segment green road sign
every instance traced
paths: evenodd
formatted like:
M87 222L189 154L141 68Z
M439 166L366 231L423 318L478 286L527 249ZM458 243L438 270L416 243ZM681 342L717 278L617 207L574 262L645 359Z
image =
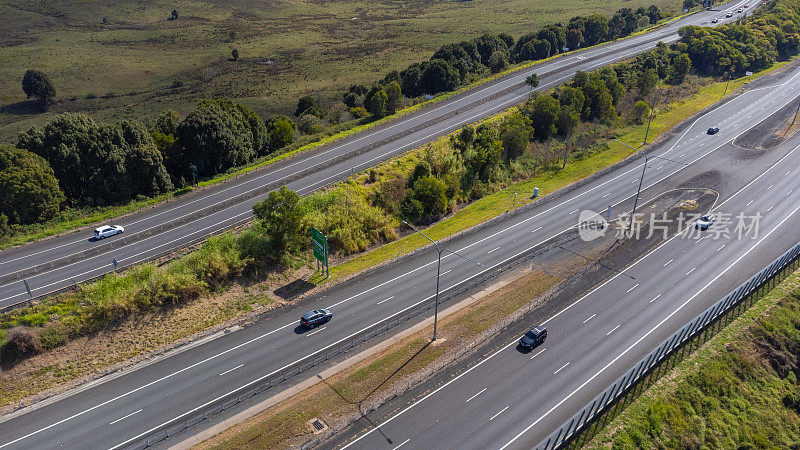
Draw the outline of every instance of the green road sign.
M326 236L312 226L312 240L313 252L316 259L327 267L328 265L328 253L327 240Z

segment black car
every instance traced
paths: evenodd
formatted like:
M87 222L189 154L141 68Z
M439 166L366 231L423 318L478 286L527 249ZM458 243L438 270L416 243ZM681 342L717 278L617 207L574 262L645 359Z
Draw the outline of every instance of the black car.
M327 322L331 320L332 314L329 310L325 309L319 309L310 311L302 315L300 319L300 325L305 328L309 329L319 325Z
M522 349L526 350L530 350L544 342L547 336L547 331L545 327L541 326L538 326L526 332L520 340L519 344Z
M719 128L717 127L711 127L707 130L707 134L711 135L715 134L719 132Z

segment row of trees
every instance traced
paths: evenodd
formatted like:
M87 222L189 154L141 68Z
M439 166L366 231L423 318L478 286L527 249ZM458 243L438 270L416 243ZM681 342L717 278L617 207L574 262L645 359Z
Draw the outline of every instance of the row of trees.
M508 34L484 35L472 40L443 46L428 61L414 64L399 73L390 73L387 78L398 78L403 92L407 97L450 91L473 76L481 75L488 71L495 73L503 70L511 63L543 59L562 52L587 45L591 45L629 35L637 29L660 20L663 16L655 5L648 9L640 8L635 11L629 8L620 9L610 19L600 14L574 17L566 26L560 23L545 26L536 32L525 35L516 40Z
M429 60L413 64L401 71L393 70L370 88L360 85L353 85L343 95L343 102L350 110L352 117L359 119L368 116L375 120L392 114L402 106L404 97L415 98L425 94L434 94L456 90L458 86L490 73L498 73L508 68L510 64L547 58L564 51L611 40L629 35L637 29L659 21L664 17L657 6L635 9L627 8L620 9L610 19L600 14L573 17L566 26L560 23L548 25L536 32L527 34L516 40L504 32L496 35L485 34L472 40L441 46ZM300 117L309 114L322 119L326 117L326 111L315 103L312 97L304 97L299 100L295 116Z
M138 198L154 196L184 186L200 177L211 176L250 162L284 147L292 141L295 128L294 121L284 116L271 117L266 123L249 108L228 100L202 100L197 108L182 120L175 111L167 110L150 124L129 120L113 124L99 123L82 114L60 114L42 126L35 126L19 135L16 145L0 147L0 194L4 199L0 211L3 224L26 224L44 221L53 217L65 206L71 207L112 205Z
M699 74L710 75L741 74L747 71L755 72L770 67L775 61L787 59L800 51L800 16L795 9L780 2L770 9L758 9L751 18L713 28L690 26L682 27L679 31L680 40L676 50L688 55Z

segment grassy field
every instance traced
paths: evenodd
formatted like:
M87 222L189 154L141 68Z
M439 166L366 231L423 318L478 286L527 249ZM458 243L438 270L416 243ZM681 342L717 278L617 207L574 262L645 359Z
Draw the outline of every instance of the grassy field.
M800 310L800 272L796 272L692 355L684 360L647 390L599 433L585 448L643 449L658 448L723 448L738 449L773 448L796 448L800 438L800 389L796 375L800 372L798 353Z
M0 50L0 74L6 82L0 86L0 142L13 142L17 133L61 111L85 111L99 120L151 117L167 107L187 113L201 97L229 96L248 105L262 115L292 112L298 98L310 93L326 104L352 83L370 84L392 69L402 69L412 62L427 59L438 46L490 32L507 32L516 37L551 22L568 20L572 16L597 12L609 14L623 6L634 8L654 4L669 12L677 11L681 3L674 0L645 0L594 2L583 0L542 0L535 3L525 0L367 2L350 0L332 2L289 0L266 1L236 0L222 3L201 1L106 2L69 0L55 4L4 0L0 6L0 38L5 43ZM47 114L34 114L28 107L19 81L27 68L41 69L52 77L61 101ZM228 61L233 47L241 53L239 61ZM166 20L173 9L178 10L179 20Z

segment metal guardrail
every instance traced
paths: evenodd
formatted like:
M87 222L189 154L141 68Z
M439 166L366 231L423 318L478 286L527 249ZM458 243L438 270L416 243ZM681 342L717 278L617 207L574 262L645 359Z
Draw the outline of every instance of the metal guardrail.
M567 443L574 437L590 422L601 413L653 368L688 341L697 336L718 319L769 282L774 281L776 276L785 269L792 268L800 256L800 243L798 243L760 271L667 338L658 346L565 422L537 445L536 449L545 450L557 449Z
M180 416L137 438L126 446L134 448L145 448L153 445L223 411L288 380L361 344L429 310L434 307L434 297L431 296L404 310L399 312L355 335L351 335L281 369L269 373L246 385ZM521 264L552 249L578 238L576 232L545 245L524 252L509 260L486 269L476 276L448 288L440 291L440 304L453 299Z

